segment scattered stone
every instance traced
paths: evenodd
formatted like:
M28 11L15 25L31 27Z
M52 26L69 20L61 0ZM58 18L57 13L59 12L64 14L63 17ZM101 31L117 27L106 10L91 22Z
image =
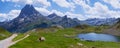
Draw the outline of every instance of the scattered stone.
M40 36L39 41L45 41L46 40L45 37L41 37Z
M64 34L64 37L69 38L73 38L75 36L67 35L69 34Z
M77 43L77 45L82 46L84 45L81 43Z
M33 29L32 32L35 32L36 30L37 29Z
M66 37L71 37L69 35L65 34L63 35Z

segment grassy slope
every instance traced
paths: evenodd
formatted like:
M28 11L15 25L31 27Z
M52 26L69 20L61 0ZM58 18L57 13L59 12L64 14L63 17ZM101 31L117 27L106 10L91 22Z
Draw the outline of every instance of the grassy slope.
M20 35L19 33L17 37L12 40L15 41L19 40L19 39L24 37L26 34L21 33Z
M77 36L75 35L83 32L91 31L89 32L91 32L95 31L99 33L100 33L101 30L105 28L101 27L103 28L99 27L100 28L96 29L98 27L89 27L91 28L81 29L75 29L71 28L65 29L52 29L54 28L46 29L39 29L35 32L29 32L31 33L30 36L22 41L21 41L14 45L9 48L72 48L71 46L73 46L73 48L86 48L87 47L81 47L77 45L77 43L81 43L88 47L89 48L95 46L93 47L100 48L119 48L120 46L120 42L96 42L98 41L94 42L81 41L78 39L73 37ZM42 36L43 36L47 39L43 42L41 42L37 39ZM72 38L65 37L65 35L71 36ZM19 35L22 36L24 35ZM17 38L19 38L18 36Z
M11 34L11 33L2 28L0 28L0 40L4 39L10 36Z
M103 33L112 34L113 35L120 36L120 21L115 24L104 30L103 29Z

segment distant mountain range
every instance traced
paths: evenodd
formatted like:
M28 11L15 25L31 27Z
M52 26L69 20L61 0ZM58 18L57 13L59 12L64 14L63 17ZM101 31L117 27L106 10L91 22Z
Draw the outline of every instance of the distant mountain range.
M114 25L118 20L115 18L110 18L104 19L95 18L91 19L88 19L84 21L83 20L84 24L92 25L93 26L106 25Z
M85 24L94 26L103 25L112 25L117 22L117 19L113 18L105 19L96 19L98 18L93 19L89 19L82 21L81 21L76 18L72 19L67 17L67 15L66 15L63 17L61 17L54 13L47 16L45 16L38 12L33 6L34 5L31 5L27 4L27 6L26 4L24 8L22 8L22 9L19 15L19 16L12 20L7 22L2 22L1 21L0 26L6 29L11 32L25 32L32 29L37 28L47 28L53 26L51 25L56 25L57 27L57 25L61 26L65 28L72 27L74 27L78 25Z

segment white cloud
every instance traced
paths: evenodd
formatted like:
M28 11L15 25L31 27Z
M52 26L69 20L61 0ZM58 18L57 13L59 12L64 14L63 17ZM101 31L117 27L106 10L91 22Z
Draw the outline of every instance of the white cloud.
M63 13L59 11L55 10L52 10L50 11L44 8L36 7L34 8L42 14L42 15L47 16L50 14L55 13L59 16L63 17L64 16L66 15L71 18L77 18L81 20L87 19L85 18L87 17L80 15L82 14L76 14L69 12Z
M45 7L45 8L52 5L51 4L48 0L2 0L2 2L12 2L18 4L29 4L38 5L39 4L41 6Z
M46 10L48 9L37 7L34 8L42 14L42 15L46 16L50 14L50 11Z
M75 6L73 2L70 1L72 0L68 0L71 2L69 2L66 0L51 0L61 7L70 8L71 10L69 11L74 11Z
M0 12L0 22L3 21L4 21L8 18L6 17L7 15L3 13L2 15Z
M10 20L14 19L15 18L19 15L20 11L21 10L12 10L8 13L0 13L0 18L2 18L1 21Z
M94 7L91 7L90 10L89 9L86 13L94 15L101 15L101 17L109 11L107 6L100 4L102 3L96 2L94 5Z
M16 18L19 14L20 12L20 10L12 10L7 14L10 19Z
M45 12L43 13L48 15L52 13L55 13L60 16L68 15L68 17L73 18L77 18L81 20L84 20L88 18L107 18L116 17L114 18L120 17L119 14L120 16L120 12L119 11L115 11L109 10L109 8L105 5L101 4L100 2L96 2L93 7L92 7L87 4L86 4L84 0L76 0L78 1L74 1L74 3L83 7L85 12L85 15L77 14L70 12L63 13L59 11L55 10L49 11L46 9L41 9L42 11L40 12Z
M86 18L112 18L112 17L116 18L120 17L120 11L110 10L107 5L103 5L103 4L99 2L95 2L94 6L92 7L89 5L88 5L90 2L90 0L78 0L74 0L74 3L77 5L81 5L79 6L83 7L85 14L84 16L86 16ZM85 2L86 1L88 2L88 4ZM114 3L116 2L111 2ZM108 1L109 1L110 0L108 0ZM119 5L118 6L119 8Z
M63 16L65 15L61 12L56 10L52 10L50 11L44 8L39 7L35 7L35 9L41 13L42 15L47 16L50 14L55 13L58 15Z
M105 5L100 2L99 1L94 3L94 6L90 7L92 6L89 5L91 0L52 0L52 1L61 7L67 8L72 10L70 10L64 13L59 11L60 10L51 9L53 10L48 10L47 7L52 5L51 4L48 0L2 0L0 1L7 2L13 2L17 4L22 3L22 4L26 4L27 3L28 4L39 5L43 7L35 7L35 9L39 11L39 12L45 16L46 16L52 13L55 13L60 16L68 15L68 17L73 18L77 18L81 20L83 20L89 18L109 18L113 17L117 18L120 17L120 11L118 10L110 10L107 5ZM109 4L115 8L116 9L118 9L119 8L120 10L120 0L103 0L104 2ZM83 9L84 13L85 14L76 14L73 12L71 11L74 11L76 7L77 5L78 7L78 5L82 7L84 10ZM13 16L14 19L15 15L13 14L18 14L18 13L11 11L7 14L2 14L1 12L0 17L2 16L2 18L7 18L9 16ZM15 7L21 7L19 5L15 5Z
M58 5L62 7L66 7L67 8L71 7L71 4L65 0L53 0L53 2L54 2Z
M120 10L120 0L102 0L105 2L109 4L115 8L119 8Z
M94 5L94 7L91 7L90 10L89 10L86 12L88 15L87 14L88 18L112 18L112 17L116 18L120 17L120 11L116 11L110 10L107 6L100 3L101 2L96 2Z
M86 0L74 0L73 2L76 4L81 6L81 8L82 6L84 10L87 11L91 8L85 1ZM91 1L87 0L87 2L89 2Z
M52 14L50 13L55 13L60 16L64 16L64 13L61 12L56 10L53 10L49 13Z
M9 1L15 2L19 2L19 0L11 0Z
M87 17L80 14L76 14L69 12L67 12L64 14L69 16L67 17L74 18L78 18L80 20L85 20L86 18Z
M39 3L43 4L44 8L45 7L51 6L50 2L49 2L46 0L38 0L34 1L35 3L33 4L38 3L39 5Z
M111 15L111 17L118 18L120 18L120 11L111 11L110 10L109 15Z
M33 1L31 0L26 0L26 4L33 4Z

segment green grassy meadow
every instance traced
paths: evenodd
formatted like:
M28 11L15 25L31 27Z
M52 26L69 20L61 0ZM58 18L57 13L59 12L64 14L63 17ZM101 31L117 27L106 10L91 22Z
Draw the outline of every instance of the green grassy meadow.
M40 29L36 29L36 31L28 31L30 32L20 34L14 39L12 40L14 41L24 37L25 35L29 33L30 35L29 37L21 41L10 47L11 48L94 48L92 47L99 48L120 48L120 42L104 42L100 41L102 42L98 41L93 42L85 41L81 41L81 40L77 38L77 34L91 32L101 33L102 30L108 27L101 26L99 27L91 27L81 28L83 29L79 28L67 28L63 29L53 28ZM37 40L41 37L45 37L46 40L45 41L41 41ZM84 45L82 46L78 45L78 43L80 43Z
M0 40L2 40L10 36L11 36L12 33L11 33L6 30L2 28L0 28Z

